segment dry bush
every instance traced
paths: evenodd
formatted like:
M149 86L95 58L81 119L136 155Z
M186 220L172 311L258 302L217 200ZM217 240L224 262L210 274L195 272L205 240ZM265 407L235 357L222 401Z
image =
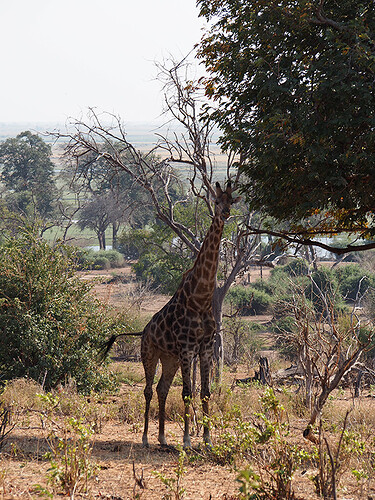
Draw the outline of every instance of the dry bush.
M140 384L142 385L145 379L143 367L140 363L126 362L117 362L111 364L110 367L111 370L114 374L118 382L124 384L132 386Z
M44 392L40 384L39 384L33 380L25 378L19 378L7 382L1 395L0 399L5 405L13 407L15 411L40 410L42 409L42 404L37 395Z
M134 425L132 424L143 422L144 408L144 396L142 390L131 390L122 396L121 401L118 408L118 417L121 422L125 422ZM155 405L151 404L150 412L150 416L154 417L156 412L155 409Z

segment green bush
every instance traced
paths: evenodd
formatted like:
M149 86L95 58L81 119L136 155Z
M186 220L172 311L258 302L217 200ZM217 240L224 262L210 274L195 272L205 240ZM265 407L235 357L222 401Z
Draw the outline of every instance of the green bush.
M122 254L115 250L104 250L96 251L89 249L75 248L75 259L77 263L77 268L81 270L90 269L101 269L106 270L112 268L117 268L123 266L125 260Z
M125 261L124 257L119 251L115 250L101 250L95 253L95 264L97 264L98 259L103 258L107 260L108 261L111 268L116 268L121 267L123 266Z
M226 364L230 365L245 361L253 361L255 354L262 348L263 343L258 334L259 332L263 331L263 326L255 322L251 322L237 316L225 318L223 322L224 336L224 352Z
M309 265L305 259L293 259L292 261L287 264L284 265L279 268L280 269L287 273L288 275L292 277L297 276L306 276L309 272Z
M289 276L287 272L284 271L283 266L278 266L271 270L270 277L268 281L268 285L270 286L272 291L271 295L274 297L278 295L285 295L289 290L291 286L291 281L295 282L298 278Z
M180 283L183 273L192 263L181 257L180 255L176 254L163 255L150 253L144 253L139 259L137 263L133 265L136 275L136 277L144 282L149 282L162 293L173 294Z
M143 241L144 239L148 240L150 231L146 229L125 229L121 234L118 239L118 247L122 255L124 255L126 260L134 260L138 259L143 251L144 246Z
M276 345L280 353L287 359L293 361L296 359L297 352L296 351L296 346L290 342L290 335L297 335L297 327L296 322L294 317L290 316L284 316L275 320L273 324L273 331L276 336Z
M274 288L272 284L271 280L259 279L256 282L251 285L254 288L260 291L264 292L270 296L272 296L274 292Z
M78 270L84 270L92 268L94 260L94 256L95 252L92 250L82 248L78 247L74 247L74 257L76 266Z
M168 227L159 223L156 223L146 228L124 231L119 239L121 251L129 258L136 258L139 260L132 266L138 279L151 285L154 289L158 289L161 293L172 294L175 292L180 283L182 275L189 267L192 267L194 261L190 257L190 252L185 250L178 245L176 245L174 232Z
M245 287L243 286L235 286L229 290L226 300L232 304L235 308L239 309L241 315L247 315L264 314L268 311L271 301L271 297L267 293L252 286Z
M345 265L338 267L335 271L335 276L337 277L339 285L339 290L346 300L356 301L357 297L361 297L370 287L375 289L375 275L367 271L357 264L351 264Z
M290 288L291 282L300 284L303 286L307 286L308 282L309 266L307 262L303 259L293 259L290 263L277 266L271 270L268 286L272 287L273 293L271 294L279 294L277 293L285 294Z
M16 238L10 238L2 245L0 253L0 329L1 333L0 354L0 373L2 381L20 377L26 377L37 380L47 391L70 378L75 378L79 390L86 392L112 386L113 378L106 368L98 366L98 354L104 341L119 329L125 329L124 321L114 317L107 308L89 293L93 285L79 279L75 274L74 249L60 244L52 247L31 229L26 229Z
M327 267L322 266L317 270L312 273L312 280L306 288L306 297L311 300L314 305L315 310L319 313L325 315L328 313L326 309L325 300L330 310L337 312L335 313L345 312L345 303L339 289L339 283L334 271Z
M95 256L91 267L92 269L101 270L107 270L111 268L111 266L110 262L106 257L102 256Z

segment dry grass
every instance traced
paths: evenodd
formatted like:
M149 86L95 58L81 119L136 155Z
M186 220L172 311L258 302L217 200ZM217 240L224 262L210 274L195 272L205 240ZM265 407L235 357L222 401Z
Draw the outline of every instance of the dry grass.
M136 498L136 493L147 499L162 499L167 490L153 472L157 471L166 477L174 477L178 455L161 451L157 443L157 399L154 395L151 411L150 448L145 450L141 446L144 406L143 397L142 366L138 363L120 363L115 369L125 374L128 370L130 383L123 383L118 394L89 398L78 395L72 384L55 392L53 396L58 398L58 404L49 406L49 422L61 427L66 418L75 417L94 430L91 461L100 467L95 476L90 480L88 493L76 494L76 498ZM16 498L37 497L44 488L52 493L57 498L63 498L61 491L54 490L46 483L51 462L43 456L48 449L47 405L35 394L43 392L38 385L29 381L17 380L7 386L3 396L7 402L12 402L24 416L13 431L0 458L0 498ZM338 498L364 498L375 493L373 482L374 466L372 459L375 449L372 433L375 418L372 399L366 395L353 401L349 392L337 391L325 410L325 430L327 438L333 449L337 441L346 411L351 409L348 421L348 429L355 437L356 442L364 441L366 448L362 454L346 451L343 457L343 476ZM206 453L201 444L201 409L198 397L193 403L195 420L192 427L192 442L195 450L185 462L186 472L181 480L186 490L185 499L201 498L208 499L238 499L239 492L236 480L237 473L229 463L217 464L211 455ZM264 388L257 386L231 388L233 373L226 373L223 386L212 393L211 408L217 422L226 422L225 429L216 426L212 431L214 445L221 446L226 437L224 431L230 433L233 422L229 417L234 408L238 408L244 421L252 422L261 408L259 400ZM293 389L279 389L276 394L284 408L290 424L290 441L310 452L314 447L303 439L302 434L306 422ZM182 410L181 386L171 387L167 408L168 421L166 427L170 443L176 445L182 442L181 416ZM311 461L296 471L294 482L297 498L306 499L317 498L311 478L317 466ZM137 487L133 474L133 461L138 477L143 472L146 490ZM361 478L357 481L352 473L352 469L365 471L369 478ZM246 467L250 456L235 461L237 468ZM39 490L35 489L36 484L40 485ZM252 466L257 466L256 459Z
M36 381L24 379L15 379L7 383L1 394L1 401L7 406L11 406L15 410L41 410L42 406L41 402L37 395L39 393L43 393L42 387Z

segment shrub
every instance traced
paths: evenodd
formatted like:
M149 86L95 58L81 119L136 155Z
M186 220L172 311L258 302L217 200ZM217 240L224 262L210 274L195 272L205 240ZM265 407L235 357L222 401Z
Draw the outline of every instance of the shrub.
M272 283L270 280L258 279L256 282L251 285L254 288L261 291L266 293L270 296L272 296L274 292L273 285L272 287Z
M297 276L304 276L308 275L309 271L309 266L305 259L293 259L292 261L287 264L280 266L280 269L292 277Z
M126 260L135 260L139 258L142 252L142 247L143 245L139 242L142 242L143 238L148 238L149 232L147 229L125 229L119 237L118 240L118 247L122 255L124 255Z
M172 230L168 227L159 223L155 223L151 227L124 232L119 239L121 249L127 257L133 255L134 258L138 254L138 262L133 265L137 278L143 282L149 284L154 288L158 288L160 292L168 294L173 294L176 290L181 280L181 276L188 268L192 266L191 253L182 247L181 243Z
M74 254L75 264L77 268L77 270L83 270L91 268L93 264L94 258L94 253L96 253L92 250L82 248L78 247L74 247Z
M339 289L344 298L354 301L366 293L369 287L374 288L375 286L375 274L367 272L367 271L357 264L351 264L339 267L335 271L335 276L337 277L339 285Z
M241 315L247 315L264 314L267 312L271 302L271 297L267 293L252 286L245 287L241 286L235 286L228 291L227 299L235 308L239 309Z
M112 268L116 268L121 267L124 265L124 261L125 261L124 257L121 253L116 250L99 250L95 255L95 264L97 264L98 259L103 258L107 260L109 262L109 266Z
M93 446L91 439L94 433L94 429L92 425L87 423L84 418L77 418L70 416L58 422L54 413L60 404L59 397L50 393L39 395L46 409L43 413L44 421L48 430L48 435L47 440L49 451L44 455L44 459L49 460L50 466L47 472L47 478L48 482L53 488L55 493L64 493L72 499L75 498L75 493L88 493L88 483L98 468L91 460ZM36 491L41 490L40 485L36 485ZM47 496L55 496L48 492ZM43 492L48 491L43 488Z
M283 266L278 266L271 270L269 281L269 285L272 289L272 296L275 300L279 296L283 296L288 295L291 286L291 282L295 282L297 280L301 281L301 277L291 277L288 273L284 271ZM305 277L302 279L306 279Z
M111 268L110 260L103 256L94 256L94 260L93 260L91 268L93 269L102 270L107 270Z
M123 266L125 260L123 255L119 252L115 250L101 250L96 252L90 249L75 248L75 257L77 268L81 270L88 269L104 269L117 268Z
M337 313L341 312L345 312L345 305L342 297L339 292L339 283L334 271L332 269L325 267L321 267L312 273L312 279L306 289L306 295L312 302L316 311L321 314L328 314L327 308L325 302L326 300L328 307L328 309Z
M261 398L262 412L256 414L257 421L252 431L252 452L256 469L249 466L248 468L240 472L238 479L240 483L241 498L245 500L258 499L292 500L296 498L293 486L293 477L303 461L311 457L298 445L291 443L289 425L285 410L276 397L272 388L267 388Z
M0 254L0 329L2 333L2 341L0 345L0 372L4 381L18 377L28 377L41 383L48 390L70 377L75 379L79 390L86 392L112 386L113 378L104 367L99 368L97 358L103 342L119 329L124 327L124 320L113 317L108 309L90 294L92 284L82 281L75 275L74 250L62 244L51 247L31 229L26 229L16 238L11 238L2 246Z
M180 283L182 274L188 267L192 263L176 254L162 255L151 253L144 253L139 259L137 263L133 265L137 278L145 282L151 282L153 288L157 288L161 293L172 294L176 291L177 287Z
M229 365L243 361L245 357L248 362L253 361L253 360L257 351L262 348L262 341L257 333L262 330L262 326L254 322L247 321L237 316L224 319L224 339L225 349L224 347L225 362Z

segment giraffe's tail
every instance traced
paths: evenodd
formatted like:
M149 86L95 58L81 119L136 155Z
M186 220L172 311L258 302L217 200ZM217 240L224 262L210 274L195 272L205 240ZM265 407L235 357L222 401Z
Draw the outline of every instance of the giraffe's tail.
M119 334L115 334L110 337L108 341L105 342L100 346L99 351L99 359L104 360L118 337L125 336L142 336L143 332L143 331L140 332L128 332Z

